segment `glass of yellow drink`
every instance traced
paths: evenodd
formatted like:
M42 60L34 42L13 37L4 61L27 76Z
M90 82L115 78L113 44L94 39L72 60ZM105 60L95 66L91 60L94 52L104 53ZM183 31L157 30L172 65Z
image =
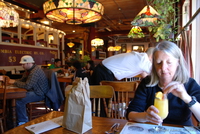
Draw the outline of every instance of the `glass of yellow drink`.
M156 95L154 101L154 105L159 111L157 114L163 119L165 119L167 117L168 113L168 102L167 95L162 93L163 92L160 92L156 93ZM157 132L158 131L162 131L166 130L162 127L162 124L158 124L158 127L155 128Z
M165 99L164 97L161 101L159 98L155 98L154 102L154 106L159 110L159 113L156 113L163 119L165 119L167 117L168 113L168 101L167 96Z

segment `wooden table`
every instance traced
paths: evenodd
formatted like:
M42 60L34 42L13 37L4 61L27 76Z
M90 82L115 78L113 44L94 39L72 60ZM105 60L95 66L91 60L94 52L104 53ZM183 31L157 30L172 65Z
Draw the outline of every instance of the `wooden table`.
M109 130L110 127L115 123L120 123L120 125L119 129L122 130L127 121L127 120L120 119L116 119L100 117L92 117L92 124L93 128L85 133L83 134L105 134L105 131ZM63 115L63 112L54 111L28 122L22 125L12 129L4 133L7 134L31 134L27 129L26 131L25 126L27 126L38 123L44 121L49 120L53 118L58 117ZM73 132L66 129L62 127L61 127L45 132L43 133L45 134L77 134Z
M65 82L69 84L72 84L74 75L73 74L66 77L64 76L58 76L57 78L59 82Z
M12 111L12 116L13 116L12 118L13 122L13 126L16 127L16 99L22 98L26 97L26 94L27 90L22 88L13 87L7 86L7 94L6 98L9 99L11 99L12 103L11 101ZM0 90L0 99L3 99L3 92L4 91Z

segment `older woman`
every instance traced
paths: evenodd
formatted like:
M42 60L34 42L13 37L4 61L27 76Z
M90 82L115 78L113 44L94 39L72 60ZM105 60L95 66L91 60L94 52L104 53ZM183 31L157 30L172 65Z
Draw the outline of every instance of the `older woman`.
M163 41L158 44L154 50L153 55L153 65L151 75L142 80L137 90L134 98L129 105L127 112L127 119L139 122L151 122L157 124L164 122L164 123L184 125L192 125L191 116L192 112L200 122L200 87L197 83L193 78L189 78L189 74L186 66L184 58L181 51L176 44L168 41ZM154 103L155 93L159 91L163 91L162 92L167 95L169 102L169 113L166 119L162 120L160 116L158 116L158 109L153 105Z

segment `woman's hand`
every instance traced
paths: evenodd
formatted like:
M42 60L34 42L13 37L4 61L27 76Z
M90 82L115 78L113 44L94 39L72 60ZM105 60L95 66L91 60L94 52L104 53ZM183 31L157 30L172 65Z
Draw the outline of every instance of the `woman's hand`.
M163 121L159 115L157 113L159 112L157 108L154 106L152 105L147 109L146 114L146 119L147 121L152 123L159 124L163 122Z
M170 83L163 89L163 92L166 94L171 93L176 96L183 100L185 103L189 103L191 99L190 95L188 94L183 84L182 84L178 82L174 82L174 81Z

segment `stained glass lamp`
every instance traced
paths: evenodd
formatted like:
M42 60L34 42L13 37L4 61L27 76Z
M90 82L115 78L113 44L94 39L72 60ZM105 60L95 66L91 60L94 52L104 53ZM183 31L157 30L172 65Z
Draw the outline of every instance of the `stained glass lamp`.
M161 18L160 14L158 13L157 12L154 8L149 5L148 5L144 7L134 19L131 23L133 26L141 26L139 27L146 26L153 26L157 25L157 20Z
M47 0L43 5L44 13L47 18L53 21L61 22L62 23L73 24L77 25L76 24L90 23L95 22L101 19L104 12L104 8L102 4L93 0Z
M19 21L19 15L13 8L6 6L6 4L2 2L0 2L0 27L16 27L18 25Z
M141 28L138 26L133 26L129 33L128 32L128 37L135 38L140 38L145 37L144 33L143 33Z

